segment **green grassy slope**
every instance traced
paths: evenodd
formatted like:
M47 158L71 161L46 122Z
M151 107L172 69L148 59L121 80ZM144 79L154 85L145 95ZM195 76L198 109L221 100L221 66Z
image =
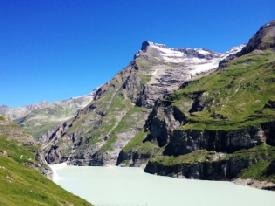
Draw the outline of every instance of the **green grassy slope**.
M139 131L136 136L132 139L131 140L123 149L124 152L130 152L135 151L139 153L140 154L150 154L152 153L158 148L157 145L154 144L148 141L143 143L143 141L147 133L143 131Z
M47 103L45 102L16 108L4 107L0 110L0 115L4 116L16 122L28 132L36 139L38 139L43 135L49 131L57 128L60 124L76 115L77 111L83 108L92 101L93 98L92 95L75 97L68 99L52 103ZM1 122L1 116L0 119Z
M9 137L9 139L12 139L22 143L33 142L35 142L34 141L33 137L29 133L22 129L19 125L14 122L12 122L6 121L3 117L3 120L0 119L0 135Z
M231 130L245 127L259 123L272 121L275 120L275 109L270 107L269 104L275 102L275 52L268 50L249 53L240 57L230 62L226 69L218 71L211 75L204 77L197 81L190 84L186 87L177 91L171 98L173 105L179 108L187 117L188 123L183 126L183 129L214 129L212 130L226 129ZM200 111L189 113L190 108L191 96L195 93L200 93L199 102L204 108Z
M232 156L247 159L254 161L254 164L245 169L241 172L240 177L245 178L254 178L260 180L266 180L271 181L275 183L275 171L270 172L272 173L267 174L268 168L275 159L275 146L271 146L266 144L262 144L247 150L243 150L235 152Z
M2 136L0 138L0 206L11 206L15 205L28 206L33 205L42 206L58 206L73 205L77 206L82 205L90 205L88 202L64 190L59 186L58 186L35 170L30 167L35 162L34 155L36 148L33 146L23 146L14 141L11 141Z
M31 113L24 117L22 121L20 124L25 130L32 134L33 137L37 139L39 138L48 131L57 128L60 124L66 120L67 120L75 115L80 106L80 105L72 103L64 104L63 106L62 103L58 104L53 104L49 106L46 108L39 109L31 111Z
M63 206L68 205L72 206L87 205L91 205L86 201L64 190L41 174L41 172L35 169L40 163L36 161L35 156L36 152L38 149L39 145L33 144L32 137L15 123L9 121L4 118L1 118L0 125L0 205L3 206L33 206L31 205L40 206Z
M213 73L189 84L183 88L176 91L171 96L167 96L165 100L170 102L184 114L186 121L177 129L186 130L233 130L245 128L258 125L261 123L271 122L275 121L275 52L271 49L265 50L256 50L248 54L243 55L231 61L227 62L225 67ZM237 177L246 178L252 178L260 180L267 180L275 183L275 147L264 143L250 149L246 149L228 154L224 153L217 159L217 153L214 151L198 150L184 155L176 156L165 156L162 154L156 154L150 161L161 165L168 166L187 164L202 164L221 160L226 161L231 158L235 158L239 160L247 160L251 163L239 173Z
M251 178L259 180L265 180L270 181L275 183L275 170L269 170L269 168L274 161L275 163L275 146L271 146L266 144L261 144L250 149L246 149L235 152L231 154L222 153L218 153L214 151L198 150L184 155L176 156L178 157L170 156L157 155L150 160L150 161L166 166L171 166L185 164L201 164L214 162L228 160L232 158L240 160L248 160L254 163L243 169L238 176L242 178Z

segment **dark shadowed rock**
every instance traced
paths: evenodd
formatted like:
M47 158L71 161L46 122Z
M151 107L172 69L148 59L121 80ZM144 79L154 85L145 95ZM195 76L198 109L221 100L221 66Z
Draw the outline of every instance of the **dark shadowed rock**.
M271 48L275 48L275 20L273 20L260 28L260 29L248 42L246 46L246 47L243 48L238 55L243 55L251 52L257 49L262 50Z

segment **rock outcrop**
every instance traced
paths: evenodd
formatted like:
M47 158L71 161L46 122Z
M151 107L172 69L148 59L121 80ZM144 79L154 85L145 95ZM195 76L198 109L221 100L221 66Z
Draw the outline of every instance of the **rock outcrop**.
M145 168L145 172L156 174L163 176L177 177L186 178L198 179L209 180L230 180L236 177L241 171L249 166L249 160L243 159L236 159L232 158L232 159L207 162L193 163L185 163L173 165L165 165L154 162L149 161Z

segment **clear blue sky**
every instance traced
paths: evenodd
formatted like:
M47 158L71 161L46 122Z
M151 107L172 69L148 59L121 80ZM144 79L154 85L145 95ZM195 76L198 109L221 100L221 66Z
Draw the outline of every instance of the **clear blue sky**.
M142 40L150 40L166 44L171 47L203 47L222 52L232 47L246 42L257 30L260 26L275 18L275 0L151 0L44 0L0 0L0 104L6 104L10 106L19 106L44 100L53 101L89 93L94 88L109 80L113 75L127 65L135 53L141 46Z

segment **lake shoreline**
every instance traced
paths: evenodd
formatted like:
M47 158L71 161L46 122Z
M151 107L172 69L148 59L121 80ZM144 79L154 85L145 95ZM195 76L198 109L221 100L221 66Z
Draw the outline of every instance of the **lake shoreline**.
M233 180L230 182L234 182L232 183L239 185L251 186L251 187L263 190L266 190L275 192L275 183L268 181L262 181L250 178L245 179L241 178L237 178Z
M258 180L251 178L234 178L236 179L228 180L206 180L209 181L220 181L231 182L237 185L248 186L253 188L275 192L275 183L274 183L270 181L264 181ZM57 164L50 164L48 165L52 171L50 177L49 175L49 180L50 178L53 182L54 176L55 174L56 176L56 170L62 169L66 167L66 166L85 167L111 167L130 168L138 168L142 169L145 174L144 169L143 167L138 167L118 166L114 165L96 166L85 166L71 165L64 162L65 163ZM166 177L180 179L188 179L190 178L179 177L163 176L161 177ZM161 175L156 174L152 174L152 175L161 176ZM196 180L203 180L201 179L193 179ZM151 173L146 173L149 174Z

